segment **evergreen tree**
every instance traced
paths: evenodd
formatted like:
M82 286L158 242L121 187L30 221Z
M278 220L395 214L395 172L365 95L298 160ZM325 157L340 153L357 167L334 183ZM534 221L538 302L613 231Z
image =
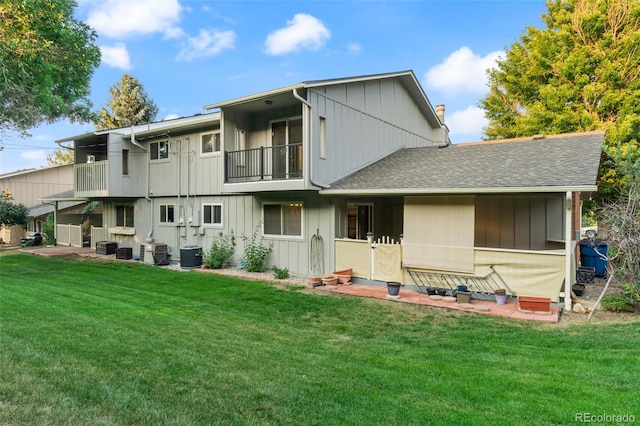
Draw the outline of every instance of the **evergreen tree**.
M126 127L142 123L154 121L158 112L157 106L149 97L140 81L134 77L124 74L119 82L111 86L109 90L112 97L107 102L107 107L102 107L98 113L98 117L95 123L97 130L104 130L122 127Z

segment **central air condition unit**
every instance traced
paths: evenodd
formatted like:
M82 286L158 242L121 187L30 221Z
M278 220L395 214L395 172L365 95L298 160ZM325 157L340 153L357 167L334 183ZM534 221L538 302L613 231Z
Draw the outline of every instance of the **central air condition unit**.
M145 250L143 260L144 263L158 266L161 265L169 265L168 257L168 253L167 244L163 243L150 243L145 245Z

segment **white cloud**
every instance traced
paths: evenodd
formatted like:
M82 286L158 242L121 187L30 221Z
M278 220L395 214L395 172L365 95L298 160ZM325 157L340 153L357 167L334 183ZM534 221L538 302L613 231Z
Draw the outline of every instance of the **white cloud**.
M44 151L40 150L35 150L37 151L28 151L21 153L20 157L23 159L30 160L41 160L46 158L46 155Z
M199 35L195 37L189 37L186 45L177 56L177 60L191 61L198 58L212 56L217 54L226 49L233 49L235 45L235 32L231 30L223 31L212 30L208 31L201 28Z
M170 113L161 120L163 121L170 120L180 118L180 115L174 113Z
M178 0L107 0L99 2L91 2L91 6L97 6L90 11L86 22L97 31L99 35L114 38L125 38L140 35L159 33L165 34L166 37L173 37L177 34L182 34L182 30L176 29L182 8Z
M294 52L298 52L303 49L314 50L318 50L322 48L330 37L330 32L319 19L307 14L299 13L294 16L292 20L287 20L287 26L273 32L268 35L265 43L266 47L265 53L272 55L280 55Z
M112 46L101 46L102 61L108 65L115 68L119 68L124 70L128 70L132 68L128 51L126 45L123 43L116 43Z
M441 63L431 68L425 75L426 83L428 87L444 92L459 93L486 93L487 89L486 82L487 84L486 70L496 66L496 61L499 57L504 55L504 52L498 51L492 52L483 57L473 53L470 48L464 46L451 54Z
M475 106L470 106L465 109L456 111L446 116L445 120L448 127L449 127L451 136L470 135L480 138L476 135L481 135L483 129L488 123L488 121L484 115L484 110Z
M347 50L349 54L353 55L357 55L361 53L362 51L362 47L360 44L356 43L349 43L347 47Z

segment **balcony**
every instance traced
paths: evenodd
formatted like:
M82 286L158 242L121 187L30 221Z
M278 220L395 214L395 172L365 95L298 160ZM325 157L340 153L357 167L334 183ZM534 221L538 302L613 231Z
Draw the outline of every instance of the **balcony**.
M89 163L77 164L74 165L74 193L76 197L83 197L108 196L108 160Z
M224 156L225 170L225 183L234 183L268 181L302 179L303 150L301 143L258 148L236 151L227 151Z

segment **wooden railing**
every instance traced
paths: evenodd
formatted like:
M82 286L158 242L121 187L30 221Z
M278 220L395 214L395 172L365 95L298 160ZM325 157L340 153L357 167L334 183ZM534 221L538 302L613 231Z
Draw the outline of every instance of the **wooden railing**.
M303 156L302 143L298 144L291 144L279 146L263 147L245 150L225 152L225 182L230 183L254 181L267 180L281 180L298 179L302 178L302 168Z
M74 165L74 192L76 196L104 196L108 195L108 160L90 163L78 164Z

